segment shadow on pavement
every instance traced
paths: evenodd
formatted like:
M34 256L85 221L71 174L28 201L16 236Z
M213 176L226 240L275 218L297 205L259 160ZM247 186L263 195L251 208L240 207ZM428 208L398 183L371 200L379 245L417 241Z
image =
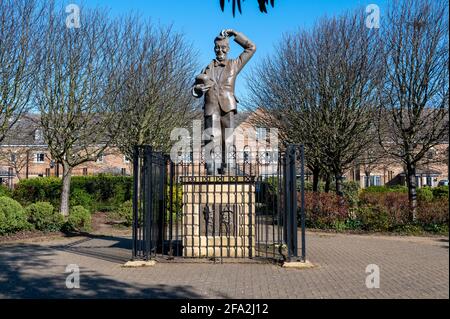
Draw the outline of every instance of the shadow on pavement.
M9 244L0 246L0 298L36 298L40 299L67 298L199 298L200 296L194 292L192 286L168 286L160 284L149 286L138 286L119 281L92 270L81 268L80 283L80 289L67 289L66 284L66 277L71 273L65 273L65 266L55 261L57 251L63 251L107 260L114 259L114 252L106 249L119 249L126 250L129 256L128 246L131 240L112 237L94 236L96 239L88 238L63 246L44 246L29 244ZM58 275L48 275L49 269L53 272ZM111 246L107 246L107 241L111 241ZM124 269L124 271L137 271L130 269ZM116 260L122 258L116 256ZM112 268L118 265L111 265ZM99 248L94 247L99 244ZM102 242L98 242L101 238Z

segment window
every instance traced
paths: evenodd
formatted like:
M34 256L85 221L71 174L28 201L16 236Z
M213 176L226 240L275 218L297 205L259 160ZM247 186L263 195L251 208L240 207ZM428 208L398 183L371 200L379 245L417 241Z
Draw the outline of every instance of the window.
M266 129L264 128L257 128L256 131L256 137L257 141L265 141L266 139Z
M43 141L43 131L40 129L36 129L35 132L34 137L35 141Z
M124 163L126 164L130 163L130 159L126 156L124 156L123 159Z
M10 161L13 163L17 162L16 161L16 155L14 152L12 155L11 153Z
M99 154L96 161L98 163L103 163L104 159L104 155L103 154Z
M50 177L51 173L50 172L50 168L46 168L45 171L45 175L46 177Z
M426 176L426 185L431 187L432 185L433 187L433 178L430 176Z
M381 176L377 175L372 175L368 177L366 176L364 176L364 184L367 186L381 186Z
M35 156L36 156L35 159L36 163L44 163L45 161L45 153L36 153Z
M371 176L371 185L376 186L381 186L381 176Z
M87 176L88 174L88 168L83 168L83 176Z
M126 168L121 168L121 173L122 175L126 175Z

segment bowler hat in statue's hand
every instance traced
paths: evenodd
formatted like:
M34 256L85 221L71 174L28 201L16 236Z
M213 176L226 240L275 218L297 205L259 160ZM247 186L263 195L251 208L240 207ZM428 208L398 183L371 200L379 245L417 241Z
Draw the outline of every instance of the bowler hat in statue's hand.
M202 90L206 90L210 88L214 85L214 83L207 74L201 74L197 76L195 80L196 85L198 85L200 86Z

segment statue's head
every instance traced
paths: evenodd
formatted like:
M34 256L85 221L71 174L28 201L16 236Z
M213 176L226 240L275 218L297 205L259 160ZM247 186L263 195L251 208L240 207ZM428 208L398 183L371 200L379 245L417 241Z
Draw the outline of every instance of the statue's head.
M214 43L215 45L214 50L216 55L216 59L221 62L226 60L227 59L227 55L230 49L229 44L229 38L224 36L219 36L215 38Z

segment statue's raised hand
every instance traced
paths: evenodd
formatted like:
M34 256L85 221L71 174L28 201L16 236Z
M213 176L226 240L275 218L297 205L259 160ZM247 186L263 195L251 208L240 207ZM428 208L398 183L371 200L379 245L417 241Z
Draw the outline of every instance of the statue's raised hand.
M230 29L225 29L221 31L220 35L224 37L227 37L236 36L236 32L234 30Z

